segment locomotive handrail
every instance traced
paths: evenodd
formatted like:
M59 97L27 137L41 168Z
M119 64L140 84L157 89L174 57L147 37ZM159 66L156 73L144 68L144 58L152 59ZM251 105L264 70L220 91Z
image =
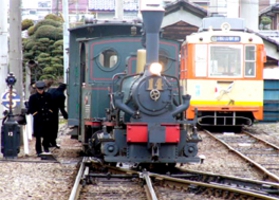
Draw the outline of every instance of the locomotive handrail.
M121 72L123 73L117 73L113 75L112 79L111 88L112 88L111 92L114 92L115 88L115 78L120 76L121 75L127 75L127 73L125 72Z
M175 79L176 81L178 86L180 86L180 84L178 78L174 76L163 74L161 75L163 76ZM182 97L181 94L180 87L178 87L178 96L181 97ZM181 98L179 98L179 104L181 104Z

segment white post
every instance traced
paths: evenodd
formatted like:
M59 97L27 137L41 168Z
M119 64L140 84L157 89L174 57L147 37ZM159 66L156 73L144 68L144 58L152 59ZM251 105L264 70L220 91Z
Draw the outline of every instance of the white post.
M23 100L27 100L27 102L30 96L30 92L31 76L31 71L29 66L27 65L29 64L25 64L25 90L24 94L25 94L24 98L26 98Z
M63 30L63 49L64 67L64 83L68 82L67 81L67 70L69 66L69 57L68 53L69 43L69 30L68 32L69 27L69 23L68 6L68 0L63 0L63 15L64 19Z
M26 114L27 125L26 129L27 127L28 139L31 140L32 140L33 128L33 118L32 114L28 114L27 116Z
M8 4L8 0L0 0L1 15L0 20L0 65L0 95L5 92L6 86L5 80L8 74L8 30L7 26L8 26L7 18ZM2 105L0 107L0 115L1 117L4 110L4 109Z
M24 151L25 155L29 155L29 147L28 138L27 125L24 125L23 128L23 137Z

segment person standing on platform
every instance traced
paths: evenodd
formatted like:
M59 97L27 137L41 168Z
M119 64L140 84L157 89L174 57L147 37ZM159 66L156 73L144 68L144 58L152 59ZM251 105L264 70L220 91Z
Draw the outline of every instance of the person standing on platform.
M34 136L36 137L36 141L35 148L38 156L42 155L43 154L50 154L49 150L49 146L51 138L51 124L53 116L53 105L52 98L50 94L44 91L44 90L46 86L44 82L42 81L37 81L35 84L36 89L36 93L31 95L29 99L29 104L28 102L29 107L28 112L33 115L34 120L33 125ZM43 153L42 149L42 145L43 145L44 151ZM41 142L41 138L43 138L42 144Z
M58 133L59 125L59 109L62 115L63 115L64 119L68 119L68 114L66 110L65 109L65 101L66 97L64 93L64 92L66 89L66 84L62 83L57 87L59 88L52 88L48 90L48 93L50 93L52 97L54 103L53 112L53 119L52 126L51 137L50 146L53 147L60 148L60 144L59 146L56 141Z

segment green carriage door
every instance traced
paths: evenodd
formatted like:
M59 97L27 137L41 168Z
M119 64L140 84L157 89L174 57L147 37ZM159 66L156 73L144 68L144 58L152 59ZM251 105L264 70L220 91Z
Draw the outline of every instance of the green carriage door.
M141 43L141 37L108 37L110 38L97 39L93 39L88 42L88 56L87 65L88 65L86 73L87 93L89 89L91 93L91 98L90 118L101 118L105 117L105 108L109 108L109 98L108 94L111 86L113 76L118 73L128 72L126 73L131 74L136 64L136 56L137 50L142 48Z

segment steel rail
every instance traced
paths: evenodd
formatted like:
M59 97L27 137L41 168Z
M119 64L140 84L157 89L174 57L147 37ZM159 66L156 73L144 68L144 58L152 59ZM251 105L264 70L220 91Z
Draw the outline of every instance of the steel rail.
M158 199L154 190L152 186L152 182L150 178L149 173L148 171L139 172L137 171L124 168L120 168L112 166L106 165L102 165L108 168L111 172L123 173L127 175L125 177L125 175L123 176L110 174L102 175L89 174L89 175L96 176L109 177L128 178L136 178L135 174L136 175L138 175L138 177L144 179L146 183L146 184L144 187L147 195L147 199L150 200L158 200ZM101 166L101 163L93 161L93 164L96 166Z
M145 171L141 173L139 171L140 178L143 178L145 180L147 188L146 186L145 188L147 195L148 199L153 200L158 200L158 199L152 185L152 182L149 175L149 172Z
M229 145L216 137L211 133L209 131L205 130L203 130L216 140L220 142L229 149L229 150L234 152L244 159L251 163L255 166L260 170L263 172L275 181L278 182L279 182L279 177L272 173L267 170L259 164L247 157L237 150L233 148Z
M259 198L267 200L278 200L278 198L250 191L243 189L231 187L230 186L217 183L207 183L196 181L187 180L180 178L175 178L168 175L162 175L150 172L140 172L133 170L121 168L110 166L106 166L110 171L127 174L133 175L131 174L137 174L145 179L147 185L145 189L147 193L147 198L149 199L156 200L158 199L154 191L150 177L154 177L156 181L163 181L164 183L168 183L178 185L176 184L190 185L194 185L208 188L217 189L225 191L229 191L233 193L237 193L243 195L247 195L247 196ZM279 184L274 183L270 183L271 186L274 186L279 187ZM256 181L264 184L266 183L262 181ZM236 177L233 178L237 179Z
M272 147L277 150L279 150L279 147L273 144L258 137L245 130L241 131L248 135L266 144Z
M83 176L84 171L85 167L85 162L87 159L85 156L82 160L78 173L76 177L75 182L70 195L69 200L77 200L78 196L79 196L80 188L81 184L80 183Z
M240 194L245 195L249 195L247 196L259 198L267 200L278 200L278 198L273 197L265 195L259 194L260 193L249 192L249 191L236 188L234 188L217 184L212 184L194 181L187 180L169 177L169 176L162 175L151 173L150 172L149 176L154 178L160 181L168 182L173 183L179 183L189 185L195 185L204 187L208 188L212 188L217 189L224 190Z
M206 172L194 170L191 169L177 168L177 170L188 173L194 173L202 175L206 175L216 177L227 178L232 180L245 182L248 183L253 183L258 184L271 186L279 189L279 183L269 182L256 180L245 178L230 176L225 175L217 174Z
M16 159L14 160L10 159L3 159L1 160L0 161L1 162L11 162L26 163L52 163L61 164L59 161L55 160L32 160Z

